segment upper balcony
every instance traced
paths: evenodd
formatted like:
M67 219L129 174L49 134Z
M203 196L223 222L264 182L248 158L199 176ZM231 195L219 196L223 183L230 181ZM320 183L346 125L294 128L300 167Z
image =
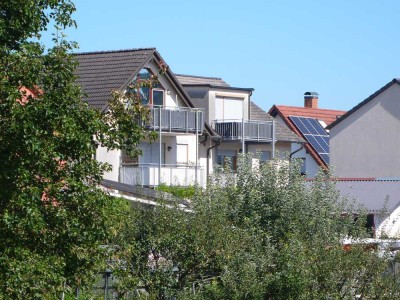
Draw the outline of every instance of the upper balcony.
M241 141L244 139L244 141L262 142L273 142L274 136L274 121L258 121L244 120L246 121L238 120L214 120L213 123L213 127L216 132L221 135L224 141Z
M173 107L160 107L154 106L150 108L150 121L145 126L147 129L159 131L160 129L160 123L161 125L161 131L164 132L195 133L201 134L204 129L204 110L199 108Z

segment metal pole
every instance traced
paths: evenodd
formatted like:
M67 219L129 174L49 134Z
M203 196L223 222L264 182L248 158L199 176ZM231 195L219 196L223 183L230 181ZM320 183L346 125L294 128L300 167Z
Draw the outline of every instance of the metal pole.
M274 160L275 156L275 120L272 120L272 157Z
M245 132L244 118L242 118L242 154L245 154L245 135L244 130Z
M161 123L162 119L161 114L161 107L159 107L159 162L158 179L158 185L162 184L161 183L161 174L162 156L162 132Z
M195 183L197 186L198 180L198 111L196 110L195 120L196 124L195 123L196 133L196 154L195 171Z

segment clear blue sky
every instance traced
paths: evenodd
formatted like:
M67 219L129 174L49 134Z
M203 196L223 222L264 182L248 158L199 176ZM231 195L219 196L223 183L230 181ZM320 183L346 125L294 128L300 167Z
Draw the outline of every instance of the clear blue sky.
M78 28L68 31L68 38L79 43L81 52L149 47L156 47L171 69L176 73L220 77L234 87L251 87L255 89L252 99L264 109L268 109L274 104L302 106L304 91L318 91L320 107L325 108L348 110L394 78L400 76L400 61L398 55L400 51L400 1L346 0L339 1L307 0L297 1L237 0L223 1L213 0L185 1L171 0L167 1L101 0L75 0Z

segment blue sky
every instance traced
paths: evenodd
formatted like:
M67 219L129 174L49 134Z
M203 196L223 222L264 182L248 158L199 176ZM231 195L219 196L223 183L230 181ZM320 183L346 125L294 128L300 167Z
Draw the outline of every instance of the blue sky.
M320 94L319 106L325 108L348 110L394 78L400 76L400 63L398 57L400 46L399 30L400 26L400 1L378 1L366 0L338 1L308 0L296 1L282 0L278 1L256 0L239 1L235 0L225 1L217 0L185 1L171 0L167 1L101 0L75 0L78 28L67 32L68 38L79 43L81 52L149 47L156 47L174 73L221 77L234 87L251 87L255 89L252 99L264 109L268 109L274 104L303 106L303 92L314 91Z

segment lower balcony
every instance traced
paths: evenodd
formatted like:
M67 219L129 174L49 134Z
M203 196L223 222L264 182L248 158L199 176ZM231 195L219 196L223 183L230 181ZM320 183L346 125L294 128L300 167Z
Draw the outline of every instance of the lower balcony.
M248 120L244 121L240 120L215 120L213 123L214 130L226 141L234 141L241 140L259 142L272 142L274 138L274 121L254 121Z
M157 186L161 184L187 186L197 184L204 187L206 183L206 173L204 167L197 167L184 165L174 165L162 164L161 167L157 164L141 164L139 165L124 165L120 167L120 182L126 184L144 186Z

